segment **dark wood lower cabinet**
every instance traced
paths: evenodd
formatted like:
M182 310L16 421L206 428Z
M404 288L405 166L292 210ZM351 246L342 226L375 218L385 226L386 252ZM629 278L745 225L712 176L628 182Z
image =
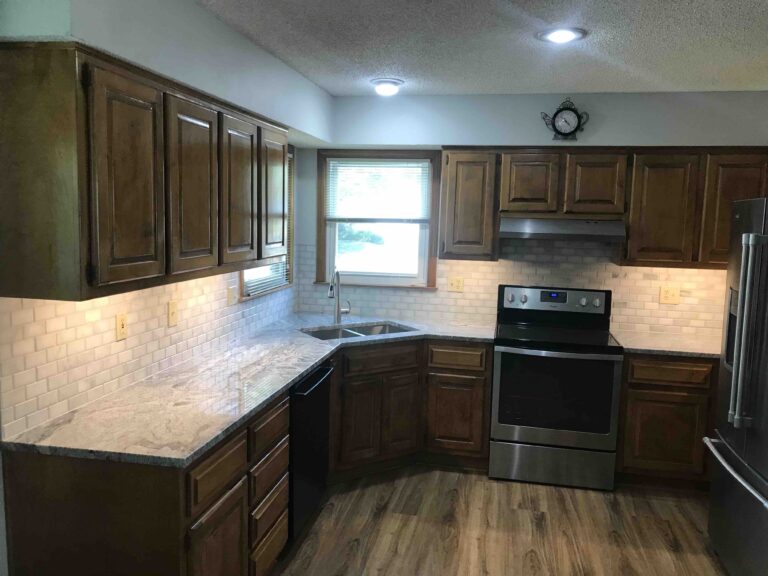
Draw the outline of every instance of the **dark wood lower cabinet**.
M487 449L487 436L484 429L486 421L484 417L486 380L482 377L456 374L430 373L428 377L427 446L430 451L450 453L462 453L483 454Z
M212 507L190 530L189 571L190 576L233 576L246 574L248 527L246 520L248 512L248 501L247 480L244 478Z
M632 475L700 481L706 480L706 470L703 437L712 432L714 425L714 404L716 397L716 362L705 359L627 355L625 359L625 376L622 415L622 439L619 446L619 471Z
M352 464L377 458L381 451L381 377L367 377L352 380L343 383L341 405L341 442L340 459L342 464Z
M10 572L12 576L57 576L73 574L80 576L127 576L148 575L177 576L243 576L268 574L288 540L288 461L286 453L289 440L283 423L288 401L283 396L186 468L117 462L9 451L3 457Z
M382 406L383 417L382 430L382 453L388 455L395 455L413 452L419 447L421 433L421 419L419 410L421 394L421 379L418 372L409 371L384 376L382 386L383 393Z

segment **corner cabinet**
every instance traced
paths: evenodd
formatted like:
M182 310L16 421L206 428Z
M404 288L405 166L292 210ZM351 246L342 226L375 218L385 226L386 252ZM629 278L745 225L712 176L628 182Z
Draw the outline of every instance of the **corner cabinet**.
M0 95L4 116L3 142L9 153L0 160L5 185L15 199L0 215L0 244L6 264L0 272L0 296L68 300L82 300L246 268L263 259L287 254L287 131L211 97L77 43L5 43L0 46L0 68L6 89Z
M497 252L498 228L496 202L496 153L471 153L445 152L443 156L442 201L440 231L440 258L449 259L467 259L490 260L495 258Z

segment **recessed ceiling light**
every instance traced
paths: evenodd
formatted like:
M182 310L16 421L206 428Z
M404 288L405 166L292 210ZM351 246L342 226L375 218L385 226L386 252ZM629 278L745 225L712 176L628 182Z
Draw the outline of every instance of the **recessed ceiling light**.
M537 34L536 37L540 40L558 44L563 44L584 38L587 34L586 30L579 28L562 28L558 29L553 29L544 31Z
M370 81L374 86L376 93L381 96L393 96L399 92L400 86L404 84L404 80L393 78L377 78Z

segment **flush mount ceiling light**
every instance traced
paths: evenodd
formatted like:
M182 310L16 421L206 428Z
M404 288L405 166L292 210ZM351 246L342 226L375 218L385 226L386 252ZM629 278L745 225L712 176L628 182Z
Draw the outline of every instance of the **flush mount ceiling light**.
M398 93L400 89L400 86L404 84L404 80L393 78L376 78L371 81L377 94L381 96L392 96Z
M551 29L537 33L536 36L539 40L557 44L563 44L582 39L587 35L587 31L580 28L559 28L557 29Z

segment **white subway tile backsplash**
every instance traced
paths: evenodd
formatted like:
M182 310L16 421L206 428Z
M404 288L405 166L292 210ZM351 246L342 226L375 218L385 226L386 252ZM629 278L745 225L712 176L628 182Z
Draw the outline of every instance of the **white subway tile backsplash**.
M8 438L187 359L209 347L213 341L226 343L226 339L270 323L293 311L296 289L291 287L260 298L226 307L226 287L238 283L237 273L218 276L77 303L24 299L0 298L0 421L3 438ZM115 342L115 315L119 313L127 313L129 338ZM166 303L172 299L179 302L179 324L171 328L166 326Z

